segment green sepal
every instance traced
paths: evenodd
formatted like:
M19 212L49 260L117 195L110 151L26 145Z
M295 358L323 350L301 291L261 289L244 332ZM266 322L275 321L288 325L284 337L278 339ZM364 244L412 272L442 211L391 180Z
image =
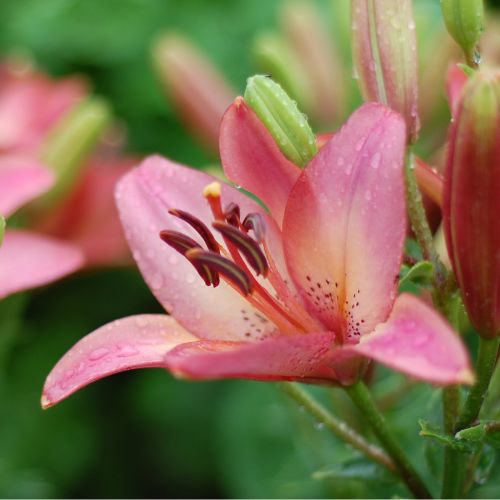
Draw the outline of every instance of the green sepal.
M281 86L265 75L255 75L247 80L247 85L244 96L245 101L249 105L266 127L285 156L298 166L303 167L312 159L317 152L316 138L304 114L300 112L295 101L291 99Z

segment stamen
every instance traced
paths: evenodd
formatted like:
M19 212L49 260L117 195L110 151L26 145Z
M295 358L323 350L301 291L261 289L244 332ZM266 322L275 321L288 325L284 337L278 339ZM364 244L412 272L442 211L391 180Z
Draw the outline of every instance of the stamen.
M231 202L226 207L224 211L225 219L228 223L236 227L240 227L240 210L239 206L235 203Z
M249 213L245 218L242 225L247 231L251 229L253 230L256 239L259 243L263 242L265 235L265 223L262 216L257 213Z
M220 249L219 245L210 230L201 220L187 212L177 209L170 209L169 212L170 214L183 220L196 230L198 234L202 237L209 250L219 253Z
M187 252L195 249L202 250L201 246L193 239L179 232L167 230L160 231L160 238L171 247L184 256L186 256ZM207 286L213 285L215 288L220 282L219 275L207 266L198 264L190 261L193 266L196 270Z
M215 219L221 221L225 220L224 214L222 210L221 203L221 184L218 182L212 182L206 186L203 190L203 195L207 200L209 204Z
M256 241L255 241L249 236L233 226L232 225L220 222L215 222L211 225L226 238L231 241L244 256L249 265L253 268L257 275L267 276L269 268L266 258Z
M221 274L235 285L245 296L250 294L252 291L252 287L251 282L247 274L239 267L231 261L217 253L210 251L206 251L195 248L186 252L186 256L190 262L206 266L215 273Z

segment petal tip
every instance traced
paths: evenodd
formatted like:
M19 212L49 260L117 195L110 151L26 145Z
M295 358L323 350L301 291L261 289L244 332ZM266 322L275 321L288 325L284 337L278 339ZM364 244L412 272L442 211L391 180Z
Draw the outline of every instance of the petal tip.
M475 373L471 368L468 367L463 369L459 372L457 377L459 382L460 383L471 386L475 384L477 380Z
M45 392L43 392L41 398L40 402L42 410L46 410L51 407L55 404L47 395Z

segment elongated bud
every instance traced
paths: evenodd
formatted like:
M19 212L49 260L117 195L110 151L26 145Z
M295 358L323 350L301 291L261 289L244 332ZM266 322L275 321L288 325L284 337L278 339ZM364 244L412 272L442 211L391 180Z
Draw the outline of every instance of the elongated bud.
M55 171L57 178L56 184L44 198L45 203L56 200L66 191L73 181L77 172L96 145L111 117L110 110L106 102L99 98L92 97L86 100L78 105L55 126L42 146L40 155L43 163Z
M316 139L304 114L299 111L296 102L292 100L280 86L270 78L263 75L257 75L248 79L244 97L246 102L253 110L269 131L285 156L295 164L304 167L317 152Z
M269 32L265 32L258 35L254 40L252 47L252 55L259 70L266 74L271 75L274 81L278 82L291 98L295 99L303 109L309 112L312 106L312 100L311 91L307 77L296 55L292 50L290 46L282 36L278 34Z
M168 34L158 40L153 49L153 56L157 73L175 109L190 130L203 144L214 152L218 152L218 138L220 121L224 112L237 94L225 78L205 55L186 38L177 34Z
M443 215L446 239L451 261L463 296L464 303L473 324L483 337L492 338L500 334L500 229L498 216L500 207L500 71L485 69L478 72L468 81L461 94L450 130L448 151L445 172Z
M286 38L293 49L307 79L311 100L310 116L319 122L330 127L342 117L346 102L346 92L345 71L341 59L321 17L321 13L316 7L314 3L307 0L296 0L283 3L281 11L281 22Z
M448 31L463 51L468 64L473 67L477 66L479 62L479 54L476 48L483 30L484 18L484 13L483 0L441 0L441 7L444 20Z
M406 121L410 141L415 141L419 128L416 38L411 0L352 0L351 7L352 23L351 27L354 64L357 73L362 94L365 100L381 102L402 114Z

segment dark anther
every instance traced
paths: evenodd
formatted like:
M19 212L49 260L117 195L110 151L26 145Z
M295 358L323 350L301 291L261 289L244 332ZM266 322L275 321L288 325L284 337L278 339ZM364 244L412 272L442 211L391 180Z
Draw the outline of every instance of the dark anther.
M196 249L198 250L202 250L201 246L193 239L179 232L168 230L160 231L160 238L171 247L184 256L185 256L188 251ZM218 274L206 266L192 263L196 270L207 286L213 285L215 287L220 283Z
M206 267L215 274L220 274L224 276L236 286L245 295L251 294L252 288L250 279L244 271L230 260L217 253L210 251L206 251L194 248L186 252L186 256L193 265L198 265Z
M242 225L247 231L251 229L254 233L256 239L259 244L264 240L265 234L265 223L262 216L256 213L251 213L246 216L244 220Z
M207 246L209 250L219 253L219 246L215 238L210 230L201 220L187 212L177 209L170 209L169 212L170 214L183 220L191 226L202 238Z
M256 274L266 276L269 269L268 263L264 254L255 240L235 227L225 223L219 222L215 222L211 225L226 238L232 242L243 255L248 263L254 270Z
M225 220L230 224L234 226L239 228L240 226L240 209L238 205L232 202L226 206L226 207L224 211Z

